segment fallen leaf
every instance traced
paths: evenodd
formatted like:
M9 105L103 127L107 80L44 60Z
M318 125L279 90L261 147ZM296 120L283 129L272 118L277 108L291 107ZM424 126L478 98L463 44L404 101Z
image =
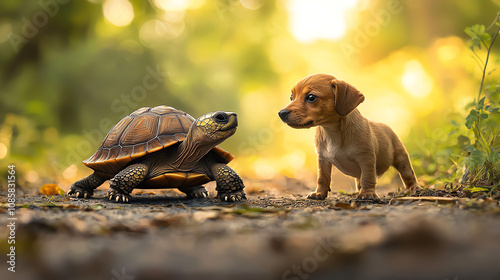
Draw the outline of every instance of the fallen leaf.
M40 193L43 195L53 195L64 194L64 191L61 190L58 185L54 184L45 184L40 187Z

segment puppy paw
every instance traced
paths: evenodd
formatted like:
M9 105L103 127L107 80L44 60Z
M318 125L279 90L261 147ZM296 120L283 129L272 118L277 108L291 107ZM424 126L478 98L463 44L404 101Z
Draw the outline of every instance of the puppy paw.
M312 192L308 194L307 197L309 199L319 200L323 200L327 197L327 193L323 194L318 192Z
M417 185L413 185L413 186L408 187L405 192L408 192L413 195L422 190L423 188L421 186Z
M361 189L361 190L358 195L357 194L356 200L379 200L379 196L373 191L363 191L363 189Z

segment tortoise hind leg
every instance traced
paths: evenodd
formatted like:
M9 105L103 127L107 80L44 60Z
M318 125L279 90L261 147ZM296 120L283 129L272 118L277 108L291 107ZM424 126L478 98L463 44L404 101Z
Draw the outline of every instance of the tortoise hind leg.
M147 165L142 163L137 163L127 167L121 171L110 180L110 187L108 190L108 197L110 200L114 200L118 202L129 202L130 194L134 188L140 184L145 178L147 174L149 169Z
M81 179L82 180L77 181L71 185L67 193L68 195L73 196L79 198L88 198L93 196L94 190L107 180L105 179L104 179L95 174L95 171L94 173L85 178Z
M195 186L193 187L183 188L179 188L179 190L186 194L188 197L193 198L205 198L209 196L209 192L207 191L205 187L201 186Z
M216 191L218 192L217 196L220 200L225 201L238 201L244 199L246 199L246 195L243 189L245 187L241 179L237 173L225 164L219 163L214 165L211 169L213 175L217 183Z

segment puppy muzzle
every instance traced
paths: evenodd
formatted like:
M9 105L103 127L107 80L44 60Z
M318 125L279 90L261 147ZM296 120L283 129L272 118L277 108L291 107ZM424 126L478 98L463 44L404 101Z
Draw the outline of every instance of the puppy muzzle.
M290 114L290 111L289 111L285 109L284 109L280 111L279 112L278 114L282 121L287 122L288 118Z

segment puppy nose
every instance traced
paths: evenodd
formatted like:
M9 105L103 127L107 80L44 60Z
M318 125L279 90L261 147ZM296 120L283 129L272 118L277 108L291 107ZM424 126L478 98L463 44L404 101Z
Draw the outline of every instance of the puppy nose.
M280 118L284 121L286 121L290 113L291 112L285 109L284 109L280 111L279 112L278 114Z

